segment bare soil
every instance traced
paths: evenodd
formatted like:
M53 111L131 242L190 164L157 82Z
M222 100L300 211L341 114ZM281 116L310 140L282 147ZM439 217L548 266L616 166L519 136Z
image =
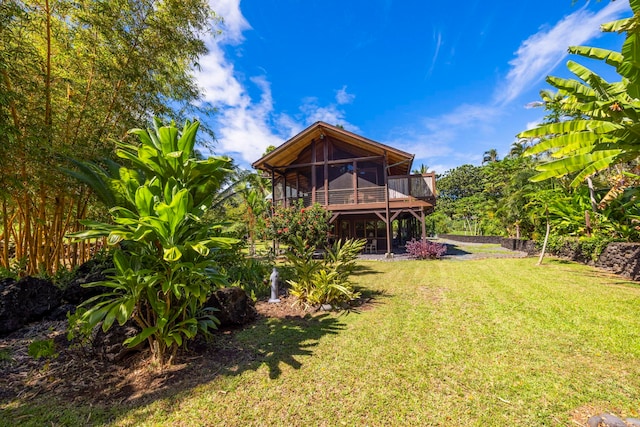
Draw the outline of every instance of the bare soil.
M239 329L218 330L211 342L198 341L191 343L189 349L180 353L173 365L162 370L148 362L149 353L145 351L134 353L117 363L105 360L85 347L68 343L66 336L67 321L45 321L31 324L5 337L0 339L0 403L18 398L28 400L38 396L53 396L72 402L112 406L116 404L138 404L202 384L225 372L236 370L251 363L259 357L255 352L235 342L234 335ZM294 298L282 295L280 303L274 304L259 300L255 305L259 315L256 322L263 322L270 318L281 318L303 323L313 320L314 313L303 309L300 305L293 305ZM55 357L36 359L28 355L29 344L36 340L54 339L56 353ZM253 327L254 323L245 327Z

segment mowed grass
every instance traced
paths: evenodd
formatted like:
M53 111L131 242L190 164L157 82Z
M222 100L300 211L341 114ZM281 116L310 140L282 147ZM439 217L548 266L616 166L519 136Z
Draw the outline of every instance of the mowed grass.
M638 416L640 405L640 286L580 265L551 260L536 268L534 259L499 259L467 261L434 261L360 262L363 269L353 280L375 299L366 309L344 315L324 314L304 323L290 319L263 321L236 334L232 344L253 354L253 359L224 369L195 386L135 407L121 405L105 408L87 408L50 400L16 401L0 406L0 423L27 425L226 425L340 426L435 425L449 426L574 425L576 420L584 425L587 416L608 411L622 416Z

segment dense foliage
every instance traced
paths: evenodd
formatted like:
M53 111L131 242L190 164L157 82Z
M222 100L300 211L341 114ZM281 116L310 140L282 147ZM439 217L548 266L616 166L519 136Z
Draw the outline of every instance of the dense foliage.
M266 220L266 232L268 238L277 240L281 243L288 244L294 244L300 239L307 241L310 246L314 248L323 248L327 242L327 237L331 227L329 221L332 214L317 203L309 207L304 207L301 199L296 203L289 206L275 206L274 211L272 216Z
M367 240L356 240L350 239L343 242L340 240L328 248L323 259L314 259L314 248L306 241L298 237L293 237L290 242L290 246L286 253L287 263L292 267L294 279L286 281L290 286L290 293L307 307L327 304L336 307L342 307L360 296L353 288L349 280L349 276L355 268L355 261L364 248Z
M147 339L155 359L159 364L171 363L177 349L199 332L207 333L217 325L215 317L201 308L214 287L226 284L225 278L219 273L215 255L218 248L229 248L235 240L219 236L220 225L204 223L202 219L212 199L230 173L230 159L224 158L194 159L193 153L198 123L186 123L181 131L174 124L162 126L157 119L153 130L133 129L131 133L137 135L140 141L139 145L120 143L117 154L132 163L134 168L119 167L117 176L113 177L97 168L91 169L94 173L79 176L106 199L115 200L115 205L109 210L112 222L82 221L90 229L75 234L75 238L89 238L106 235L108 243L115 249L113 257L115 268L111 271L109 280L93 284L107 287L112 290L91 299L83 304L89 308L81 313L81 319L91 327L102 322L102 329L106 331L117 321L121 325L132 318L143 330L124 344L134 346Z
M99 216L87 187L79 186L58 170L60 166L68 166L68 157L89 161L111 155L113 149L112 138L120 139L130 129L153 115L163 117L182 117L192 109L200 95L191 68L207 50L202 39L211 26L212 11L205 0L110 0L104 1L82 0L3 0L0 5L0 157L4 160L0 169L0 199L2 215L0 266L24 269L21 273L33 274L42 271L52 273L66 264L76 265L91 255L87 242L71 245L63 238L67 232L80 230L79 219ZM202 105L199 114L207 114L206 105Z
M427 259L439 259L448 252L446 245L430 241L425 239L419 240L412 239L411 241L406 244L407 255L412 258L424 260Z

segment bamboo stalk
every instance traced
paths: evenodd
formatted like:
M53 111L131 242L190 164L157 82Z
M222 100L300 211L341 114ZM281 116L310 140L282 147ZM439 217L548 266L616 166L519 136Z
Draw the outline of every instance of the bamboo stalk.
M64 222L61 223L61 227L59 239L59 245L57 249L57 259L60 260L65 267L75 267L71 263L69 259L69 251L67 251L64 241L66 234L70 231L75 231L69 229L72 216L74 211L74 207L75 201L73 197L69 199L68 206L68 210L66 216L64 213L65 198L63 194L61 197L60 204L61 207L60 214L65 217Z
M47 207L46 209L47 200L45 190L41 183L40 190L40 202L38 210L36 212L37 216L34 224L36 236L35 243L36 265L37 272L43 270L50 273L46 260L46 255L48 243L48 236L46 224L47 216Z
M52 134L51 130L52 124L51 88L51 73L52 69L51 62L52 53L51 42L51 12L49 2L49 0L45 0L46 28L46 58L45 81L45 125L48 131L46 132L49 143L51 142Z
M2 266L7 269L9 268L9 251L10 237L8 216L7 203L6 197L3 197L2 207L3 217L3 232L2 237L3 245L2 262Z

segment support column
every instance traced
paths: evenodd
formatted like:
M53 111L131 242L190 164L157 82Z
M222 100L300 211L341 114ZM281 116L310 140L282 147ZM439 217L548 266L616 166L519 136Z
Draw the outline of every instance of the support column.
M357 204L358 202L358 185L357 178L358 180L357 162L358 161L354 160L352 165L353 167L353 175L352 182L354 193L353 195L354 199L354 203Z
M275 213L275 196L276 198L275 191L275 172L273 168L271 168L271 192L272 196L271 203L271 212L272 220ZM272 242L273 251L274 255L277 254L278 247L276 238L274 238Z
M316 145L315 140L312 140L311 145L311 164L312 162L311 171L311 180L312 192L311 203L314 204L316 203L317 177L316 174L316 158L317 160L316 151Z
M324 173L324 186L325 202L325 206L330 206L329 199L329 180L328 173L329 175L328 154L328 141L324 134L320 136L323 142L323 151Z
M426 234L426 233L425 214L423 209L421 209L421 218L420 218L422 230L422 240L425 241L427 237Z
M286 169L285 169L283 177L283 194L284 206L286 209L287 205L287 188Z
M386 220L385 220L387 231L387 251L385 255L388 259L389 258L393 257L392 248L392 222L390 214L390 207L389 194L388 181L387 154L385 150L383 161L384 178L385 200L385 214Z

